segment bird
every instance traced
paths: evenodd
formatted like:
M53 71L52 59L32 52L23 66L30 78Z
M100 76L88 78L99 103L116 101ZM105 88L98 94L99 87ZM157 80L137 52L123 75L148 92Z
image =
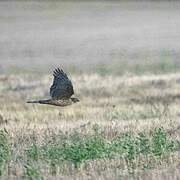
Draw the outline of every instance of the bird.
M56 68L53 72L54 80L53 78L53 83L50 88L50 94L51 98L46 100L39 100L31 101L27 101L27 103L33 103L44 104L58 106L64 107L65 106L71 105L80 101L79 99L75 97L71 97L74 93L74 91L73 86L71 81L68 77L66 73L61 69L60 68Z

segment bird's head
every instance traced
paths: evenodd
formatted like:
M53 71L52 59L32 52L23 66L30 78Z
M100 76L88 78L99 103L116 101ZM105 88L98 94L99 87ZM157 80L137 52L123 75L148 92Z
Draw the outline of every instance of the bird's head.
M71 98L72 102L75 103L79 102L80 100L77 98Z

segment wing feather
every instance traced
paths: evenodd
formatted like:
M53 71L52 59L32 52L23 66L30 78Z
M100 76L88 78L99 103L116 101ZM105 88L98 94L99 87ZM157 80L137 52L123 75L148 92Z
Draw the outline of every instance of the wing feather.
M52 86L50 88L50 94L53 100L54 99L69 99L74 93L72 82L70 80L67 75L62 69L58 68L54 70L53 73L54 78Z

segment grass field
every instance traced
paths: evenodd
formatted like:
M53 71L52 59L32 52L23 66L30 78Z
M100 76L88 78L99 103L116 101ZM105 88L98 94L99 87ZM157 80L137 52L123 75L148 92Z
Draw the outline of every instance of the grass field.
M180 174L180 35L180 1L96 1L0 1L0 147L0 179L23 179L36 180L41 179L110 180L132 179L143 180L180 180ZM26 104L27 100L44 99L49 98L49 88L52 82L52 69L58 66L62 67L70 75L73 82L76 96L80 99L79 103L63 108L44 105Z
M76 96L80 98L81 102L65 108L54 107L43 105L33 105L25 104L26 100L48 97L48 91L52 79L48 74L40 76L35 74L0 75L0 122L1 126L0 137L0 174L3 179L17 178L22 179L107 179L179 179L180 170L180 111L179 107L180 103L180 96L179 92L180 84L180 73L170 73L158 75L143 75L139 76L133 75L113 76L109 75L105 76L101 76L97 74L90 74L72 75L72 80L74 84L76 92Z

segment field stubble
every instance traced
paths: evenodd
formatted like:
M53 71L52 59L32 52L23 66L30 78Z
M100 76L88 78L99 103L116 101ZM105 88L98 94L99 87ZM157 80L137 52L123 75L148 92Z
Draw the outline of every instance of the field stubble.
M0 159L0 172L4 179L14 178L45 179L107 179L111 178L116 179L145 179L178 179L180 171L180 123L179 119L180 113L180 96L179 92L180 84L180 74L132 76L101 76L97 74L85 75L73 75L72 79L76 93L76 96L80 98L81 102L72 106L63 108L40 105L30 105L26 104L26 100L48 97L48 92L51 80L47 75L38 76L30 74L24 75L20 74L16 75L0 75L0 123L1 127L0 138L1 139L0 148L2 155Z

